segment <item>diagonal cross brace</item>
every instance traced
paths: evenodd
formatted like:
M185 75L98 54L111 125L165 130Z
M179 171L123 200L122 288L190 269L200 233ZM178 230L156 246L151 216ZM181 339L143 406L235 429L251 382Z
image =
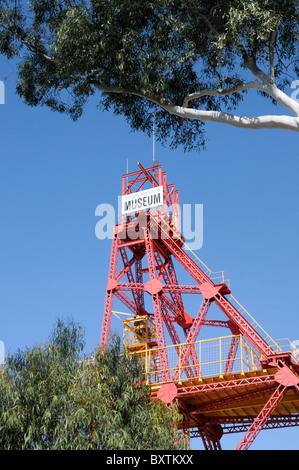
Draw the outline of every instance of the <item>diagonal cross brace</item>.
M294 387L299 393L299 377L285 364L279 368L274 377L276 381L279 384L259 414L255 419L241 441L236 448L236 450L247 450L250 446L260 431L264 426L274 410L283 398L286 391L289 387Z
M211 295L214 295L214 301L218 306L233 323L238 326L241 332L248 340L262 355L266 357L273 354L273 350L267 343L241 314L221 292L216 292L215 288L217 287L213 282L189 256L172 237L167 236L167 233L159 222L158 218L154 217L151 217L150 224L153 230L157 231L161 230L161 238L169 250L200 286L200 290L204 289L207 293L202 295L211 299Z
M238 445L235 450L248 450L248 449L260 431L264 426L270 416L284 396L287 387L281 384L280 383L259 414L255 419L250 427L243 437Z
M187 360L194 342L195 342L200 328L202 324L202 321L205 317L207 313L210 306L210 301L204 299L196 317L193 323L188 332L185 343L183 347L181 352L181 356L178 361L175 368L175 372L173 376L173 381L177 381L179 377L179 372L181 367L183 367Z

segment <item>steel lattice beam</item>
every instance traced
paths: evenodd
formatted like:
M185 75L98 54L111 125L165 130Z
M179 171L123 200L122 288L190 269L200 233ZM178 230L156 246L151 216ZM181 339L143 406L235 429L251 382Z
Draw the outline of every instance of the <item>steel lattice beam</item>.
M236 450L247 450L250 446L260 431L264 426L274 410L282 399L285 393L287 387L281 384L275 389L275 390L259 414L255 419L246 433L236 448Z
M220 289L217 290L215 284L174 240L170 237L167 238L167 232L164 230L157 217L151 217L150 222L153 229L160 230L163 241L170 251L194 279L202 288L204 283L214 292L213 300L233 323L239 328L242 333L254 346L258 351L266 357L274 353L272 349L268 344L230 302L220 293Z
M198 434L202 439L206 449L220 449L220 438L223 432L235 432L243 430L245 434L237 449L247 449L261 430L277 426L298 425L298 421L286 417L281 420L273 416L273 412L282 399L288 387L292 387L299 392L299 378L289 358L275 354L274 350L243 315L245 311L242 307L238 310L226 295L232 293L225 283L215 284L212 279L210 270L202 270L203 263L197 264L183 248L184 240L180 234L174 233L179 230L178 191L166 183L166 175L159 166L146 169L139 163L139 170L123 177L122 195L128 195L146 188L146 182L153 188L163 187L163 201L158 212L151 213L146 211L141 212L142 217L138 220L138 214L123 214L121 224L116 226L112 243L101 336L100 347L108 345L114 296L132 313L133 317L148 315L154 321L157 341L147 341L146 350L158 347L152 358L157 368L158 383L165 383L166 389L177 388L177 399L181 404L194 403L193 397L206 396L189 414L189 423L197 420ZM225 357L221 356L221 361L225 363L224 374L209 380L198 381L201 371L194 344L203 325L230 328L233 336L229 350L225 350ZM264 397L267 401L257 417L245 417L239 421L233 419L227 420L223 417L215 417L206 422L202 422L199 414L209 410L215 413L224 408L256 397ZM229 374L233 373L239 341L236 336L245 337L250 346L259 353L261 370L254 375L240 378L229 378ZM199 310L195 318L191 318L184 309L183 294L201 295ZM179 263L195 285L180 284L175 273L174 260ZM167 343L164 328L166 328L177 355L172 368L172 376L169 371L169 361ZM228 320L210 320L206 318L209 307L213 302ZM150 294L153 310L148 313L145 309L145 293ZM182 345L176 328L182 328L185 338ZM189 381L181 382L180 370L183 369ZM173 220L169 219L166 206L172 206ZM124 266L117 273L119 257ZM153 388L152 399L157 399L157 393ZM138 236L132 237L135 233L138 225ZM122 282L125 275L128 282ZM215 399L216 392L221 394ZM149 281L144 281L148 275Z
M255 385L255 389L249 389L244 392L239 392L232 396L229 396L225 398L216 400L212 400L207 403L203 403L203 404L196 407L196 413L202 413L213 410L222 409L234 404L239 404L246 400L249 400L253 398L261 397L265 397L272 393L277 386L277 384L265 387L263 382L261 385Z
M209 420L210 423L222 424L223 434L242 433L246 433L254 421L255 417L226 417L220 416L218 417L210 417ZM299 426L299 415L286 415L284 416L270 416L267 421L261 430L281 429L282 428L295 427ZM199 432L197 428L190 429L190 436L193 438L200 437Z
M159 294L159 290L154 286L157 286L159 282L157 278L155 259L154 252L153 242L148 231L145 231L145 239L146 251L148 262L149 272L151 285L147 288L152 290L151 292L154 310L154 314L156 329L159 351L160 367L162 372L162 376L165 382L169 380L169 370L165 336L163 324L163 316L160 301Z
M102 329L100 341L100 347L105 347L108 345L110 330L112 310L114 294L113 291L116 283L115 278L117 269L118 257L118 247L119 241L116 235L115 235L112 243L112 247L110 261L106 294L104 311Z
M206 383L178 388L178 398L185 398L195 396L198 394L208 394L212 392L243 389L249 386L253 386L264 384L276 384L274 374L264 374L264 375L252 377L246 377L238 379L226 380L217 381L217 382Z

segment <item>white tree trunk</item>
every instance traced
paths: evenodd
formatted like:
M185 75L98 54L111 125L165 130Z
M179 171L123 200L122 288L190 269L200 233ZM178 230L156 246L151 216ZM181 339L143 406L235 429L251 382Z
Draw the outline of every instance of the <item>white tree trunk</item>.
M108 93L130 93L155 103L166 111L183 119L187 119L226 124L235 127L251 129L281 129L299 132L299 103L280 90L268 80L262 82L255 80L256 81L247 83L227 89L209 90L203 90L189 95L185 98L183 106L170 103L162 97L155 96L146 90L130 91L117 87L104 86L95 81L89 82L93 85L100 91ZM266 93L279 103L294 116L285 115L240 116L224 112L194 109L187 107L190 101L206 96L225 95L239 92L250 89L257 89Z
M247 116L238 116L224 112L212 111L198 110L185 108L173 105L169 105L165 106L162 106L165 110L184 119L194 119L204 121L220 123L230 125L235 127L253 129L282 129L291 130L299 132L299 116L277 115Z

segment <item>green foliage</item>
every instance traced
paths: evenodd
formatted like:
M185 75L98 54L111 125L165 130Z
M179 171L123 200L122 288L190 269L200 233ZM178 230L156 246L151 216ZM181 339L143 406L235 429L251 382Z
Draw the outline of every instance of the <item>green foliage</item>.
M20 2L13 0L1 0L0 5L0 52L10 58L16 56L19 66L17 92L29 106L45 105L55 111L67 113L75 120L80 117L89 98L96 93L95 83L107 89L99 100L99 107L124 116L133 129L150 134L152 130L152 120L155 113L156 135L161 142L169 141L172 148L182 144L185 150L204 147L205 141L204 124L199 121L183 121L163 109L161 105L169 102L181 107L186 96L205 88L212 89L231 87L246 81L242 74L249 58L268 73L271 61L274 57L275 76L279 87L286 86L298 73L298 52L299 8L297 0L152 0L30 0L27 7ZM205 96L191 103L194 109L225 111L235 110L245 92L220 96Z
M58 321L51 338L47 344L22 351L8 357L5 365L0 372L0 448L9 450L18 449L50 449L60 447L56 436L60 435L65 425L65 419L70 410L69 391L74 384L78 366L78 361L84 345L81 327L71 322L67 324Z
M161 402L150 402L150 388L145 384L142 367L135 358L122 351L118 336L113 337L110 347L104 351L97 351L94 357L83 358L82 354L84 345L82 328L73 322L64 322L59 320L47 343L9 356L0 373L0 450L62 450L99 449L103 450L174 449L184 448L187 444L183 436L177 436L174 431L175 427L182 419L176 407L168 408Z

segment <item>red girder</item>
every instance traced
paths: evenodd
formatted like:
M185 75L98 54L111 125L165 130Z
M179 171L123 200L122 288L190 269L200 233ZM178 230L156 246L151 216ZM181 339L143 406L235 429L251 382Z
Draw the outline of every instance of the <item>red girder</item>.
M217 423L215 424L211 424L206 416L202 415L194 415L193 412L190 412L190 417L197 423L198 427L198 433L202 440L205 450L221 450L220 440L223 434L222 426Z
M216 441L214 442L209 438L204 430L199 429L198 432L198 433L202 440L205 450L221 450L221 446L220 441Z
M194 294L200 294L200 290L198 286L186 285L164 285L163 284L162 289L164 292L168 292ZM139 283L135 282L134 283L130 283L119 282L118 287L124 290L133 290L138 291L136 290L144 291L146 290L144 284Z
M208 326L221 327L225 328L229 328L228 321L217 320L209 319L203 319L202 321L202 325Z
M152 292L152 296L154 311L154 315L159 351L160 366L162 373L163 380L165 381L169 380L169 371L165 337L163 325L163 319L162 312L159 295L157 292ZM150 234L146 231L145 236L146 252L148 261L149 273L151 281L157 281L157 277L155 261L153 242L150 237Z
M179 345L181 342L179 337L174 327L173 323L169 318L165 311L165 298L167 297L160 296L162 312L163 312L163 318L170 337L174 345ZM195 358L191 353L191 360L193 365L192 369L189 365L188 361L188 357L186 361L185 366L189 366L186 369L186 374L188 378L190 378L194 377L194 372L197 373L197 377L199 375L198 366L198 361L196 356L195 354ZM179 355L179 346L175 348L178 355Z
M287 415L289 416L270 416L266 422L263 426L262 430L271 429L278 429L282 428L299 426L299 417L297 416ZM244 418L244 422L242 424L232 423L229 425L223 427L224 434L236 433L241 432L247 432L255 418Z
M142 169L141 170L144 174L146 178L146 179L152 183L153 187L158 186L159 186L159 183L153 175L146 169L142 166L140 162L138 162L138 166Z
M188 356L184 360L184 370L188 378L189 377L200 377L199 361L196 352L194 344L191 344L189 354L192 365L191 367L188 362ZM168 321L169 325L173 322L177 322L178 317L180 317L177 310L178 310L177 306L173 303L171 301L164 293L160 294L160 298L163 304L170 310L171 310L174 315L173 317L164 313L164 319ZM173 325L172 324L172 329L176 332L176 341L173 340L171 333L170 335L174 344L182 343L179 338ZM188 330L184 328L185 342L188 334ZM179 355L179 350L177 349L178 357Z
M124 248L123 249L122 245L119 245L119 250L122 256L124 267L117 275L115 278L118 282L125 274L127 274L132 265L134 264L136 260L136 256L135 255L128 261L127 255ZM130 283L130 279L133 279L132 275L130 276L129 274L128 278Z
M178 362L172 379L174 382L178 380L179 376L179 365L181 368L185 364L187 359L191 352L194 347L193 343L195 342L200 329L202 325L202 321L205 317L210 306L210 302L207 300L203 300L202 304L198 312L197 316L188 331L185 342L186 344L183 345L181 355L181 365L178 360Z
M142 269L142 262L141 258L137 258L135 262L135 278L137 283L143 283L143 275L141 271ZM142 291L136 291L136 299L137 309L140 313L144 311L144 292Z
M206 383L182 387L178 389L178 398L185 398L195 396L198 394L208 394L212 392L222 391L227 390L232 390L243 389L250 385L263 384L276 384L274 374L265 374L259 376L249 377L245 377L237 379L225 380L220 380L216 382Z
M111 320L114 293L113 295L113 282L115 279L117 269L118 257L118 245L119 241L116 234L115 234L112 242L112 246L109 269L106 295L103 319L101 336L100 341L100 347L105 347L108 345L109 339Z
M261 429L299 424L299 419L273 417L272 413L282 399L287 388L291 386L299 392L299 381L296 370L285 357L278 357L269 345L226 297L230 291L225 284L215 284L209 276L190 257L183 247L183 238L173 233L179 227L178 194L173 185L168 185L160 166L146 169L139 163L139 170L123 177L123 195L142 190L148 181L152 187L163 186L164 199L159 211L154 213L142 212L140 220L131 215L122 216L122 224L116 227L112 244L104 311L100 343L100 347L107 346L109 338L114 295L136 316L146 314L153 318L156 330L158 348L157 355L151 359L155 361L160 382L174 382L177 387L177 398L182 406L194 401L191 397L226 391L233 391L220 399L209 400L197 406L190 413L190 418L198 424L197 435L201 437L206 449L221 449L220 442L222 432L235 432L239 429L247 432L236 449L248 449ZM272 367L276 369L276 373L258 371L254 376L231 379L225 378L232 373L238 347L238 340L233 336L227 357L222 358L226 363L224 369L224 377L215 378L211 381L194 382L200 375L200 367L194 344L203 325L230 328L233 335L243 335L254 349L262 356L261 366L265 369ZM267 397L268 400L257 417L241 417L239 421L233 417L214 417L205 422L200 414L208 410L214 413L223 408L256 397ZM200 294L203 298L201 305L195 318L191 318L185 311L182 294ZM173 370L172 378L169 371L168 356L164 326L180 358ZM194 281L196 285L179 285L173 262L175 258ZM212 301L226 315L227 321L206 319L207 313ZM146 313L144 295L145 291L152 297L153 313ZM175 325L182 327L186 342L182 345ZM190 381L188 386L181 382L181 369ZM123 267L117 274L118 258L119 252L123 263ZM166 206L172 206L172 222L166 213ZM149 281L145 283L144 278L148 272ZM156 392L152 392L152 399L157 399ZM126 291L131 292L132 299L126 295ZM142 268L143 258L148 263ZM126 275L128 282L121 282ZM140 234L141 225L145 232ZM138 224L138 236L136 230Z
M232 322L239 327L241 333L249 340L251 344L258 352L266 357L275 353L269 345L257 332L245 319L231 303L223 296L224 295L219 294L215 297L214 301Z
M264 426L268 419L279 403L282 399L284 395L287 388L286 386L279 384L259 414L255 419L250 427L236 448L236 450L247 450L250 446L257 435Z
M128 280L129 284L130 283L134 282L134 277L131 268L132 264L136 261L136 256L132 256L134 257L129 261L127 256L126 249L120 246L119 249L124 266L124 270L126 273ZM132 294L135 303L138 309L138 307L139 299L137 293L133 289Z
M167 272L169 281L168 283L164 282L171 287L179 284L178 283L178 282L173 264L171 257L169 255L168 264L168 268ZM177 304L179 309L183 312L184 312L184 305L182 297L182 292L180 291L170 290L169 292L173 300Z
M272 393L277 386L277 384L265 387L263 382L261 385L255 385L255 389L250 389L244 392L239 392L234 395L226 397L221 399L209 401L208 403L204 403L196 407L194 412L202 413L208 411L225 408L224 407L254 398L267 396Z
M175 329L173 325L173 321L167 313L167 303L166 301L167 297L162 295L160 295L161 309L162 307L163 314L163 318L169 334L173 344L176 345L180 344L181 342L176 330Z
M223 434L227 434L245 432L249 429L253 422L255 418L253 417L226 417L221 416L217 417L210 417L209 420L210 423L222 424ZM299 415L281 415L279 416L270 416L267 421L263 426L263 430L270 429L277 429L289 427L294 427L299 426ZM193 438L200 436L198 429L190 429L190 436Z
M163 262L160 254L156 250L155 254L155 258L157 263L157 265L160 269L160 274L158 278L160 281L162 277L163 277L165 284L171 286L172 282L173 279L170 279L169 270L170 263L170 259L166 259L168 260L163 264ZM173 301L176 306L176 314L179 318L183 320L183 316L184 310L182 299L180 293L175 292L170 290L170 294ZM177 284L177 280L175 279L176 280L175 284Z
M129 310L131 310L134 315L136 315L138 314L138 310L135 303L131 301L131 300L125 293L120 290L116 290L114 294L124 305L126 305Z
M232 322L239 328L241 333L245 336L258 351L266 357L274 353L272 349L268 344L246 320L240 313L220 292L220 287L216 290L216 286L213 282L189 256L179 245L176 241L169 237L163 227L163 222L159 223L157 216L152 216L150 219L150 225L152 230L161 231L161 238L169 250L194 279L201 287L205 282L215 293L212 299L221 309Z
M228 355L224 371L224 374L228 374L232 371L239 343L238 338L235 337L235 335L232 339Z

